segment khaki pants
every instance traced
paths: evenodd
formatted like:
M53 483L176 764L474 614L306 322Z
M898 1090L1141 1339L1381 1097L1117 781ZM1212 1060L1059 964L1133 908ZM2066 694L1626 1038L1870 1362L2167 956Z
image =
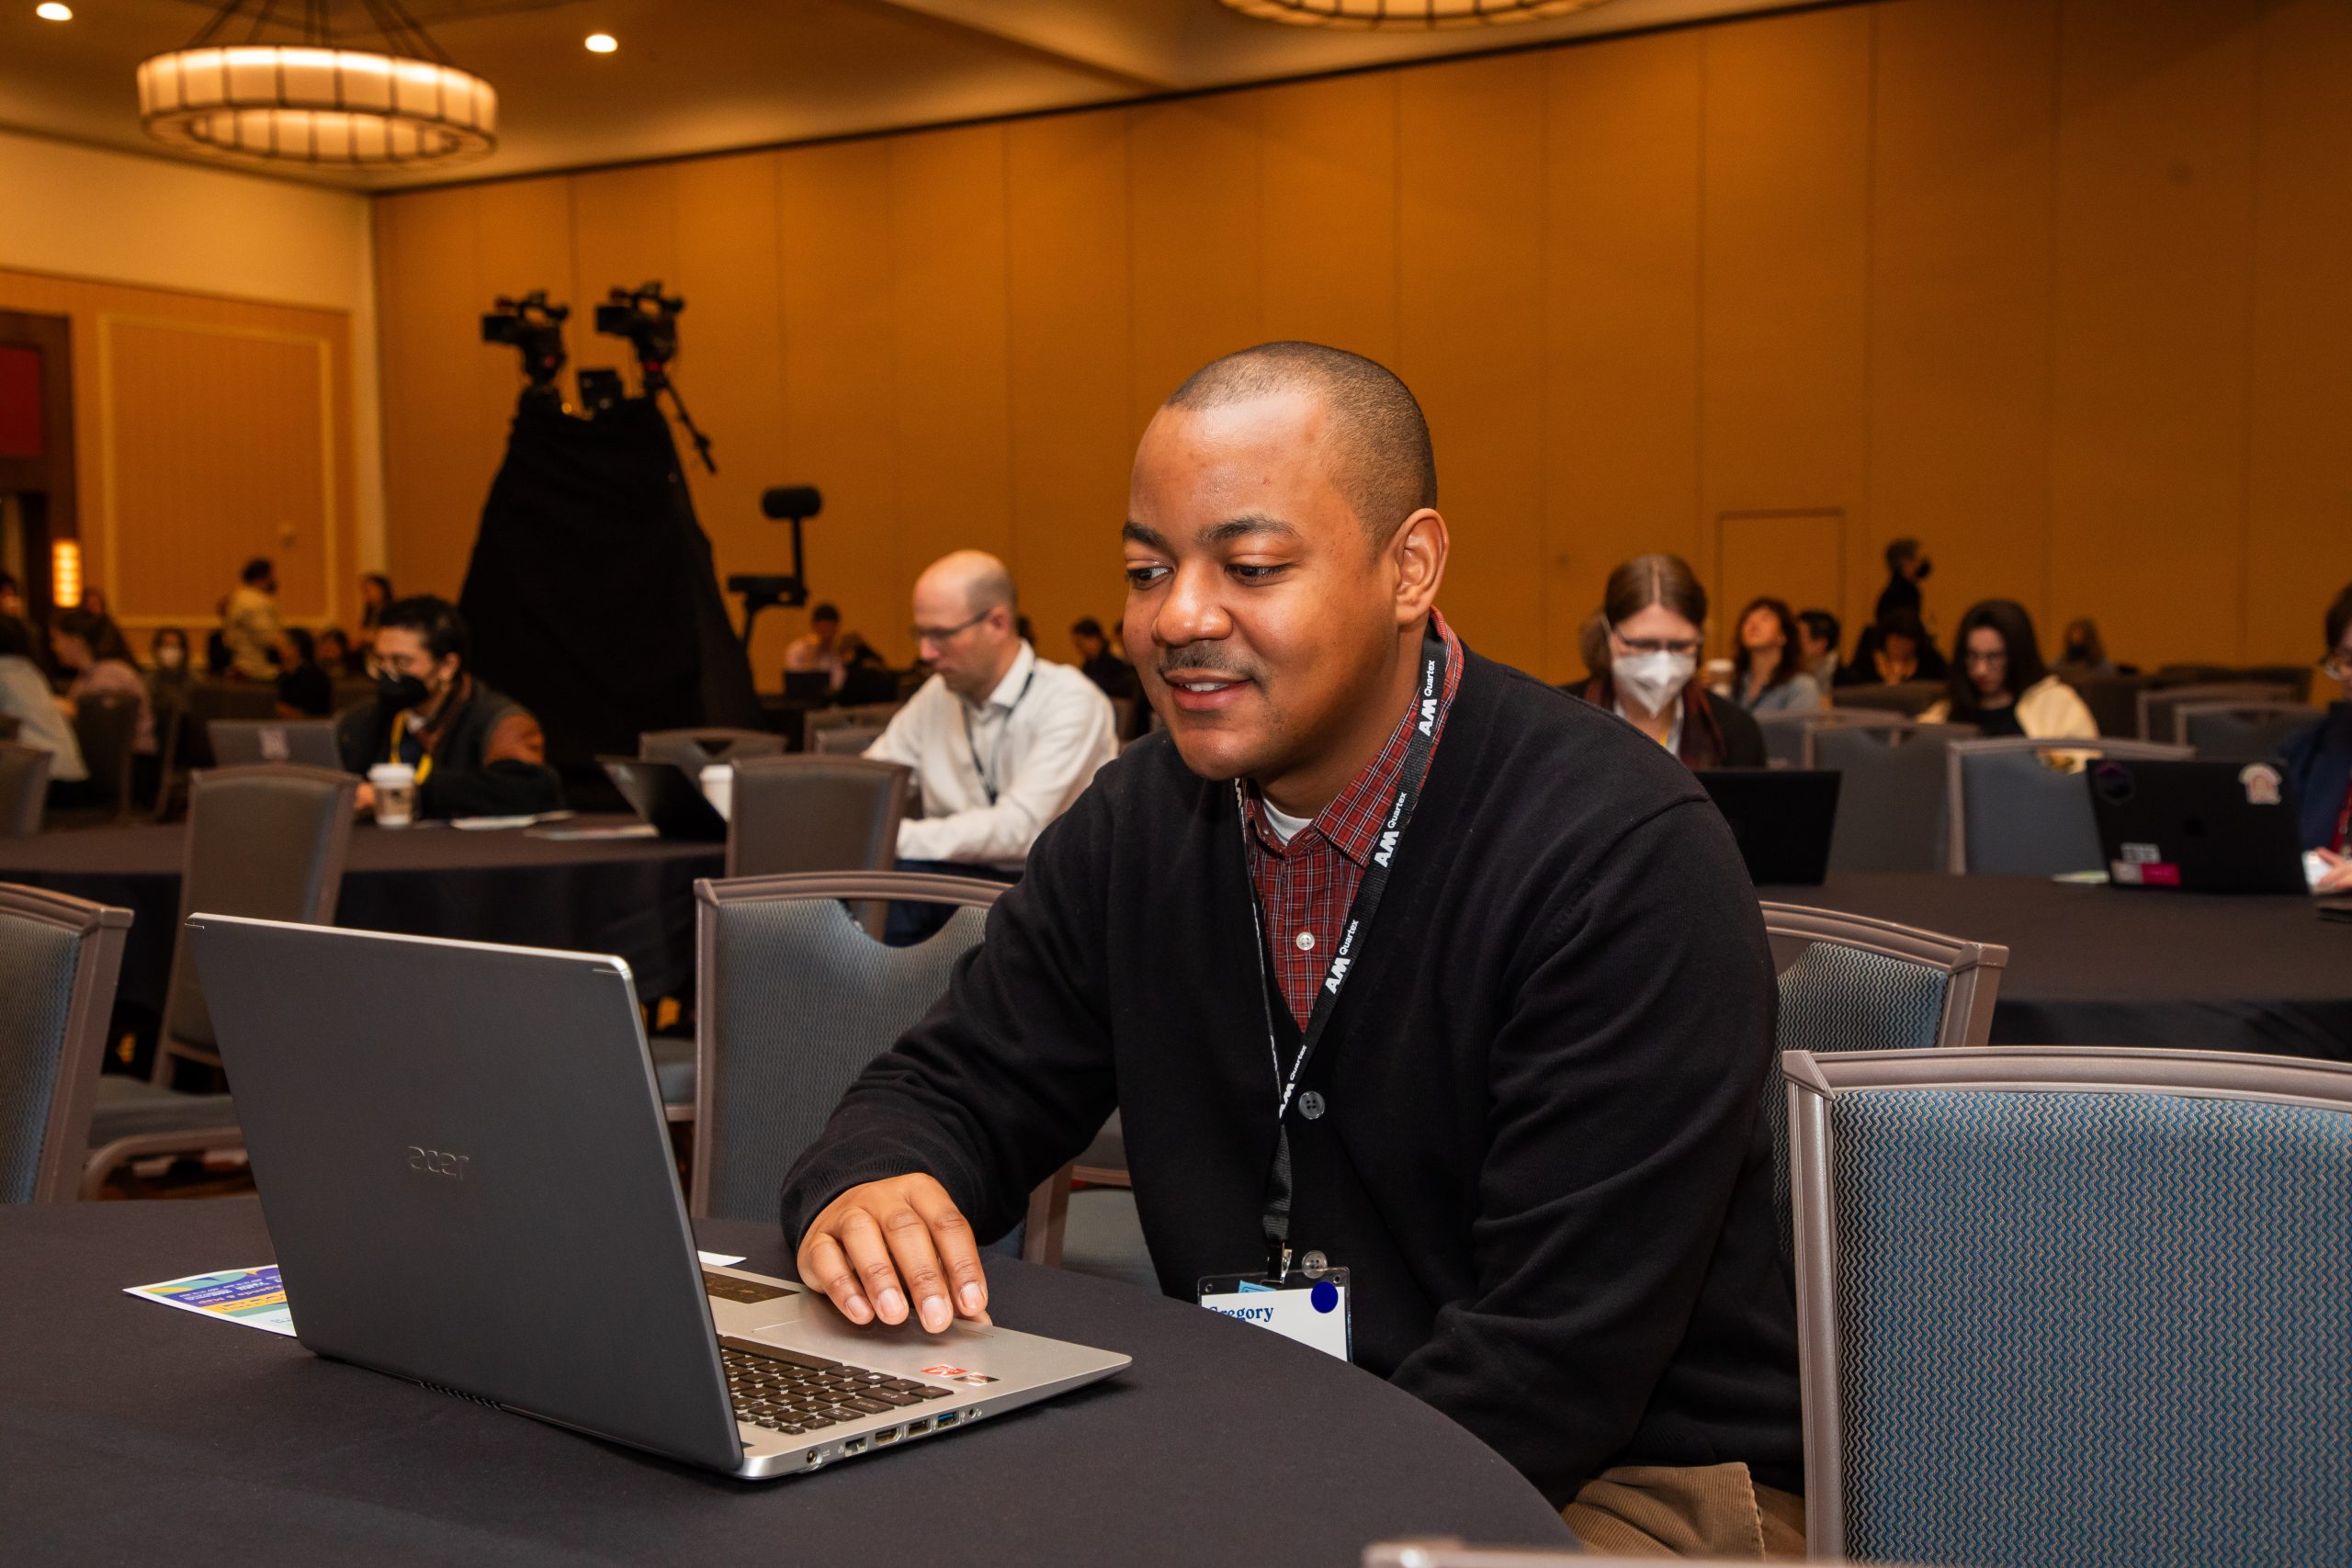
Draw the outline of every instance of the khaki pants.
M1754 1482L1746 1465L1737 1462L1701 1467L1623 1467L1609 1470L1585 1485L1561 1514L1589 1551L1628 1557L1699 1557L1742 1561L1803 1558L1805 1547L1804 1498Z

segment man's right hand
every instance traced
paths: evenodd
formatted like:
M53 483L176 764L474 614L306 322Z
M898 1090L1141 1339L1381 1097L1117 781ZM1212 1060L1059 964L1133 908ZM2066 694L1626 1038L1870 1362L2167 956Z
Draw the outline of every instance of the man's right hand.
M799 1244L796 1265L802 1282L821 1290L854 1324L905 1322L910 1299L922 1326L931 1333L944 1332L958 1314L986 1325L988 1292L975 1234L941 1183L928 1175L914 1174L858 1185L841 1194L816 1217Z

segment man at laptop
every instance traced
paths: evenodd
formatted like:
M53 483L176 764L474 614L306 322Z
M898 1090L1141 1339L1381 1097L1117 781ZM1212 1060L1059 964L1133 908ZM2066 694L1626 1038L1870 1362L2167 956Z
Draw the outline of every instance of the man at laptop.
M560 780L545 761L543 734L530 712L481 682L468 669L469 630L455 604L427 594L397 601L386 610L376 635L378 702L348 710L337 722L336 737L346 770L363 774L377 762L405 762L417 769L417 815L426 818L526 815L558 809L562 804ZM372 804L372 786L361 784L362 808Z
M1607 714L1468 651L1434 608L1449 552L1426 425L1410 391L1374 362L1308 344L1271 344L1212 363L1178 389L1150 424L1136 456L1125 527L1126 643L1170 732L1134 746L1043 836L938 1010L868 1068L786 1181L781 1213L802 1274L857 1323L982 1314L989 1296L974 1238L1010 1228L1030 1187L1080 1150L1114 1106L1122 1111L1137 1207L1162 1289L1188 1299L1206 1276L1349 1269L1355 1360L1455 1417L1516 1464L1595 1548L1734 1556L1802 1550L1800 1443L1791 1285L1778 1254L1758 1099L1771 1062L1773 964L1736 847L1688 771Z

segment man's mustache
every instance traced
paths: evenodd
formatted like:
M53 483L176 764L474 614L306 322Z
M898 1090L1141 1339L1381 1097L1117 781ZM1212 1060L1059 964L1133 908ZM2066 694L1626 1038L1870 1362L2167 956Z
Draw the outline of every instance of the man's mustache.
M1216 642L1203 642L1165 649L1155 661L1155 672L1165 682L1172 670L1183 670L1198 673L1210 673L1245 679L1252 678L1254 671L1240 659Z

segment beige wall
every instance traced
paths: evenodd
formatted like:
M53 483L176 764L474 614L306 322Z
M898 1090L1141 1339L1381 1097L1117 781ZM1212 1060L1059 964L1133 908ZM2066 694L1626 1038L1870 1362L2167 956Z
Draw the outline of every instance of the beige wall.
M546 286L574 305L574 363L620 363L585 321L605 287L659 276L690 300L678 374L724 471L692 480L723 572L775 568L784 540L753 506L763 484L811 480L828 495L809 544L816 589L900 657L909 580L935 553L977 543L1012 558L1050 653L1071 617L1118 606L1117 531L1132 442L1159 398L1202 360L1263 338L1307 335L1377 355L1400 370L1430 410L1457 553L1443 604L1476 646L1556 678L1576 670L1575 630L1615 560L1644 547L1682 550L1723 593L1770 588L1866 615L1887 536L1921 534L1939 561L1928 601L1947 627L1975 596L2014 594L2044 622L2098 615L2119 658L2269 660L2311 656L2352 534L2352 296L2342 268L2352 240L2352 8L2339 0L1900 0L1585 45L1008 124L388 197L376 208L392 570L405 586L457 587L517 381L513 354L479 344L474 318L496 293ZM757 657L769 684L791 618L776 615Z
M251 554L277 557L289 612L310 620L349 619L356 604L356 574L381 560L383 524L370 208L364 196L0 132L0 308L66 315L73 336L77 463L87 581L113 592L112 607L129 625L199 624Z

